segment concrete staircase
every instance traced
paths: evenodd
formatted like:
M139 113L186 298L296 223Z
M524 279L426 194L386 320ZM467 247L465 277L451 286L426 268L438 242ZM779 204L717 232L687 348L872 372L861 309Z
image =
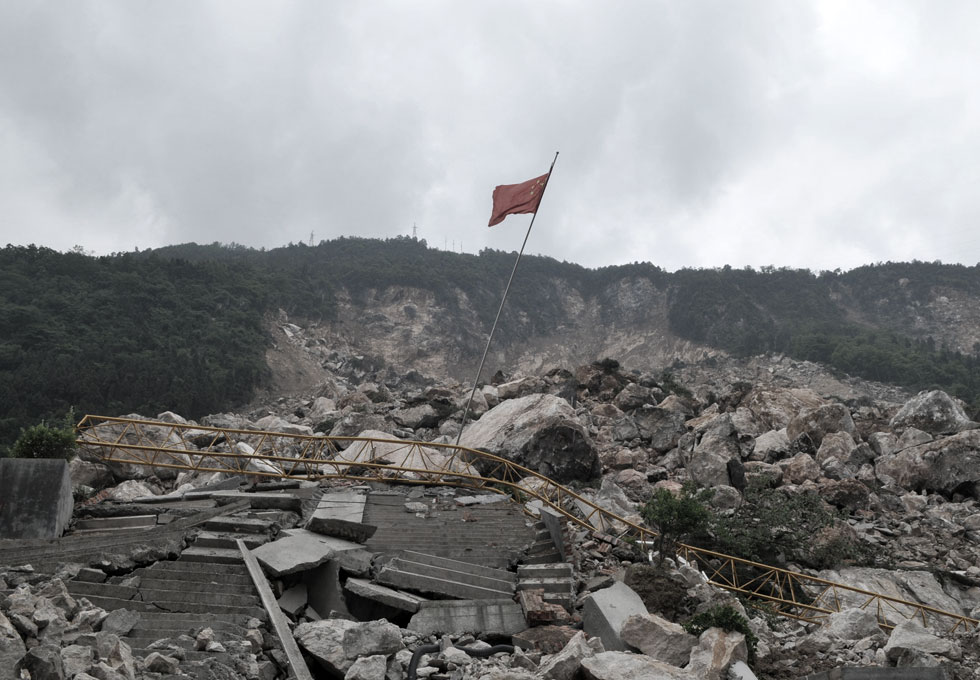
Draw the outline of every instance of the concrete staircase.
M557 548L551 535L543 522L539 521L533 525L534 536L533 540L528 551L527 557L523 560L524 564L532 565L539 564L553 564L562 562L562 557Z
M54 573L58 566L67 563L78 563L88 566L98 567L107 555L128 555L145 546L172 548L175 556L183 547L183 542L192 529L220 515L237 511L247 507L248 502L241 502L222 508L210 507L191 516L181 518L166 524L132 528L124 531L108 531L70 535L58 539L0 540L0 564L15 566L29 564L39 573Z
M533 540L534 534L520 508L512 503L458 507L452 497L429 497L410 498L400 493L387 494L374 492L370 494L365 508L363 522L379 528L364 546L371 551L396 554L406 550L424 549L427 553L451 559L499 568L506 568L520 560L526 547ZM423 502L427 509L425 513L414 513L406 510L406 502Z
M248 544L258 545L268 540L274 523L269 520L227 515L206 520L191 549L187 548L178 560L157 562L150 566L139 568L124 576L114 576L103 582L80 580L91 577L91 571L66 584L72 596L88 598L92 603L109 611L126 609L140 613L138 623L122 638L132 647L134 656L144 657L154 651L166 654L167 649L153 643L166 639L168 644L183 648L182 666L189 662L212 660L226 663L232 658L228 653L196 651L194 637L203 628L211 628L215 634L214 639L229 647L245 647L250 643L244 638L252 618L263 624L268 617L235 543L235 538L244 538ZM266 630L262 630L264 636L275 636ZM193 674L195 670L189 667L183 671Z
M547 603L560 605L571 613L574 600L575 590L575 580L573 566L569 563L554 563L552 564L538 564L522 565L518 567L516 587L517 591L535 589L543 590L542 600Z
M193 562L231 564L242 564L242 558L236 542L240 538L250 550L269 541L276 523L270 519L225 515L209 520L202 525L202 530L194 537L192 545L182 552L180 560Z
M399 589L408 590L432 596L465 600L486 600L509 599L514 595L516 577L514 573L503 570L411 551L405 551L385 565L375 579L376 583Z

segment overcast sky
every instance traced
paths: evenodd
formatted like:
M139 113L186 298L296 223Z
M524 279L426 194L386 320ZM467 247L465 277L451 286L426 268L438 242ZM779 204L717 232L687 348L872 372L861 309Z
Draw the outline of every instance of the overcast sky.
M694 0L573 2L297 2L195 1L33 2L0 2L0 245L34 243L65 251L76 244L100 254L189 242L233 242L265 248L348 235L383 238L417 233L433 247L518 250L531 216L512 216L488 230L493 187L542 175L561 151L527 250L592 267L646 260L668 269L752 264L843 270L878 261L939 260L974 265L980 260L980 2Z

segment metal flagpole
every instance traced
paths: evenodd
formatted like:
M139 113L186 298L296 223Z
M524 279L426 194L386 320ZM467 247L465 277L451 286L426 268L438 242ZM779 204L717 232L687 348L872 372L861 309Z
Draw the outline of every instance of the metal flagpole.
M529 224L526 234L509 279L489 335L488 339L473 385L464 413L459 432L455 444L459 445L462 433L465 427L472 403L486 359L488 355L492 340L495 331L511 286L537 214L536 209ZM538 204L539 209L559 153L557 150L550 168Z

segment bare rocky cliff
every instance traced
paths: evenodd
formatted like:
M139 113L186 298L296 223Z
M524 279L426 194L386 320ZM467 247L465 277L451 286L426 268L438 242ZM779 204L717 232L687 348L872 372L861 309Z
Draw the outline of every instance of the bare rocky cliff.
M336 320L312 322L282 314L269 326L276 343L267 356L274 375L273 387L293 391L316 381L316 367L336 362L340 355L369 357L369 362L470 382L485 348L490 326L482 321L462 290L455 290L456 309L439 302L430 290L392 286L371 291L357 300L344 290L337 295L338 309ZM723 351L685 340L669 331L666 290L657 288L645 277L622 281L602 291L583 291L558 278L552 282L554 308L549 313L561 319L553 331L534 335L532 321L524 312L502 320L493 341L484 374L487 379L498 370L508 375L531 374L556 366L575 366L608 356L616 357L625 368L644 372L661 372L677 361L693 363L726 355ZM290 322L303 330L302 340L296 340L298 331L289 329Z

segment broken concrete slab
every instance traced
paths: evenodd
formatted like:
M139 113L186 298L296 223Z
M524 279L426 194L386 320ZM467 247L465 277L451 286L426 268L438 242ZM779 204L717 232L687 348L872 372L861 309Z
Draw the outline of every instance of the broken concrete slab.
M71 519L73 508L73 497L68 463L64 460L3 458L0 462L0 516L0 539L52 539L61 537Z
M412 617L408 625L408 629L420 635L464 634L469 633L487 636L510 636L521 632L527 628L520 605L509 599L497 600L450 600L421 602L417 613Z
M158 517L154 514L148 515L143 514L141 515L135 515L115 517L77 519L74 529L76 532L85 531L103 531L138 528L144 528L156 526Z
M375 584L363 579L355 578L348 578L344 588L350 593L399 610L411 613L417 612L421 604L428 601L427 598Z
M344 551L361 549L361 545L332 537L325 536L305 530L298 529L284 532L284 537L255 548L251 552L269 574L277 577L312 569L327 561L337 554Z
M286 590L277 600L280 609L295 621L299 615L307 605L308 594L306 585L303 582Z
M248 500L252 509L270 509L287 510L297 512L301 512L302 502L301 498L291 493L275 492L250 492L228 491L216 491L208 494L220 507L241 500ZM185 494L190 497L193 494Z
M308 521L305 528L318 533L363 543L377 532L377 527L363 523L363 518L367 495L346 491L322 495L313 514Z
M456 504L464 507L474 505L488 505L511 501L511 496L500 494L493 494L487 494L468 496L460 496L455 499Z
M627 646L620 636L621 627L630 616L647 614L647 609L639 595L628 586L621 582L617 582L610 587L592 593L584 598L583 615L583 628L587 634L601 638L606 651L627 651Z

